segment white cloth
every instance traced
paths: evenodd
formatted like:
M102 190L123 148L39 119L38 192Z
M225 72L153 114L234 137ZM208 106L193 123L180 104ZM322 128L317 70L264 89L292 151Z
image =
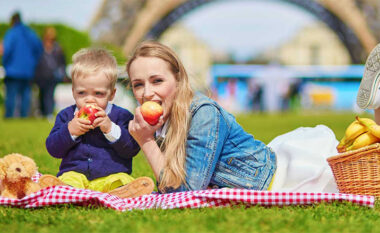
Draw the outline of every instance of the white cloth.
M276 153L277 159L277 168L272 185L272 191L312 192L338 192L337 186L331 170L326 159L338 153L336 149L338 142L332 130L324 125L318 125L315 127L301 127L285 134L279 136L272 140L268 145Z

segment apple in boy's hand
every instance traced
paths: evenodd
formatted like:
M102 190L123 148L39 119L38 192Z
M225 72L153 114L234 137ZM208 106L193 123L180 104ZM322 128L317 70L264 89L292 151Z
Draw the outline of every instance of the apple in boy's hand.
M94 104L86 104L80 109L78 113L78 117L84 119L89 120L93 125L93 123L96 118L95 113L97 113L99 111L95 106Z
M145 121L151 125L156 125L158 122L160 117L163 113L163 111L162 106L157 103L152 101L148 101L143 103L140 109L142 115Z

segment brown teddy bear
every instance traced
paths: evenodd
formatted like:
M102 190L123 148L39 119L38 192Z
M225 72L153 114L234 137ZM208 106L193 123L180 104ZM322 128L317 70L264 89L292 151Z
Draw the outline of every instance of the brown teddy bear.
M0 192L2 197L12 198L16 199L16 198L20 199L27 195L40 190L41 188L39 184L33 181L32 181L31 177L37 173L37 167L34 161L30 158L17 153L12 153L0 159L0 179L1 183L0 188Z

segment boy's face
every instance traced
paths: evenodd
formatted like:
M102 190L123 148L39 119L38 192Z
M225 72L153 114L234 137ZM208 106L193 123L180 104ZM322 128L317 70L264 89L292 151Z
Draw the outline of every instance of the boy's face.
M113 100L115 95L116 89L112 87L111 81L105 75L101 73L93 74L87 76L74 79L72 87L73 96L75 100L78 110L86 104L95 104L104 109L105 109L109 101Z

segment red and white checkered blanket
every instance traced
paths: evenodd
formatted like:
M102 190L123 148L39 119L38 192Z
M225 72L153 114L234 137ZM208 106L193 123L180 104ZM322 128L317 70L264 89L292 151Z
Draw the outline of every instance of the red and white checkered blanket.
M24 208L32 208L63 204L92 205L102 206L121 211L136 209L155 209L159 208L163 209L184 208L221 207L225 207L237 205L244 205L248 206L255 205L273 206L296 205L306 205L324 202L341 201L346 201L373 208L375 200L374 196L366 196L349 194L331 193L307 193L285 192L258 191L243 189L214 189L163 194L155 194L147 195L136 198L121 199L115 196L105 193L66 186L56 186L43 189L21 199L11 199L0 197L0 205Z

